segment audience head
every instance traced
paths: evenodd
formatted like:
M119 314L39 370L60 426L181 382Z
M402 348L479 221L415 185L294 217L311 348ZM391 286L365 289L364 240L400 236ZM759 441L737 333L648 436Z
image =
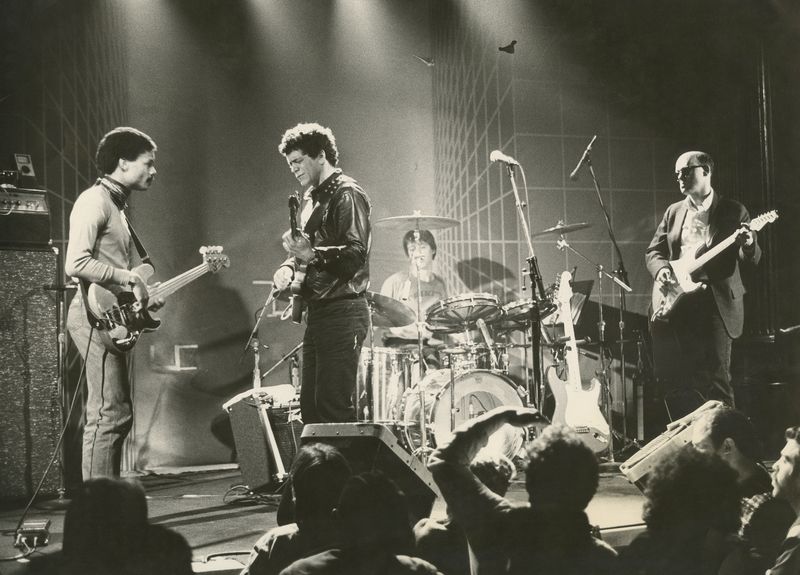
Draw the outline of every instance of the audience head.
M148 525L145 549L141 562L141 573L149 575L192 575L192 553L191 548L184 537L180 534L162 525Z
M332 446L322 443L312 443L301 446L290 469L288 487L291 491L294 505L294 519L299 523L311 519L322 519L329 518L339 499L343 487L351 474L350 466L339 450Z
M724 405L710 410L702 415L694 424L692 442L693 447L699 451L718 455L729 464L738 459L743 458L755 463L761 463L761 446L755 429L751 422L742 412Z
M115 568L140 554L146 539L148 524L145 492L140 484L117 479L101 478L87 481L75 494L66 512L64 523L63 554L65 562L72 566L83 565L86 572Z
M528 464L526 472L526 487L531 505L535 510L576 512L585 509L595 493L599 482L599 465L593 452L584 444L573 430L563 426L551 425L537 438L533 441L528 449Z
M717 455L700 452L694 449L682 449L658 464L652 471L645 490L646 501L644 507L643 517L649 529L665 533L703 534L711 528L723 533L736 533L740 523L740 502L735 471Z
M355 475L348 480L342 492L338 508L338 515L343 523L343 528L357 548L391 554L411 554L415 542L404 495L396 484L379 471L372 471Z
M779 459L775 462L772 474L773 496L787 500L795 511L800 515L800 427L795 426L787 429L785 433L786 443L781 451Z
M505 455L484 449L479 452L470 464L470 468L474 475L488 488L493 492L504 497L515 474L515 469L513 463Z

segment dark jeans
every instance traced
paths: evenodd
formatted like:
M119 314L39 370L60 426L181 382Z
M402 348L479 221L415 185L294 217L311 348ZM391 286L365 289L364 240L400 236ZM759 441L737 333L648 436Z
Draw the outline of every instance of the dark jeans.
M351 422L356 420L356 411L353 400L361 349L368 330L368 310L365 298L357 298L323 302L312 302L308 310L303 352L303 372L300 399L301 412L304 424L316 423Z
M664 334L673 340L664 344L671 348L668 354L663 354L662 362L668 362L669 379L673 388L694 389L703 395L706 400L719 400L734 407L734 399L730 371L732 340L727 332L710 289L686 295L670 320Z

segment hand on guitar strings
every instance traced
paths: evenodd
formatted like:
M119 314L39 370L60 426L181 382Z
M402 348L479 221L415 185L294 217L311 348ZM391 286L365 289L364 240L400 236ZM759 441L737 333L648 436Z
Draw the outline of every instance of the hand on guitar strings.
M662 284L668 284L676 282L671 269L669 266L664 266L656 273L655 281Z
M147 308L149 310L155 311L161 308L165 303L163 298L155 298L151 300L149 298L150 295L148 286L143 278L138 274L131 271L128 283L131 287L131 290L136 298L137 302L146 302ZM159 284L155 284L149 287L155 287Z
M315 256L309 240L305 235L301 235L297 238L293 237L291 230L287 230L282 236L283 246L290 254L303 261L309 262Z
M284 265L277 269L273 277L273 284L276 291L283 291L287 289L292 281L294 273L291 267Z

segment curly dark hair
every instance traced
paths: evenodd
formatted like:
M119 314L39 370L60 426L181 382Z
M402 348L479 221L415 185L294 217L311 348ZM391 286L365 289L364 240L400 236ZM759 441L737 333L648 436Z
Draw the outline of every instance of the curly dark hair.
M575 431L565 426L551 425L545 429L541 436L534 440L528 448L528 463L526 473L526 487L531 505L535 508L549 507L566 511L581 511L588 505L597 490L599 479L599 466L595 455L580 439Z
M156 151L157 147L152 138L146 134L132 127L118 127L107 133L101 140L96 151L95 164L98 171L103 175L113 173L117 166L120 159L135 160L143 153L151 151Z
M316 123L301 123L285 131L278 148L279 152L285 156L295 150L299 150L311 157L317 157L320 151L324 151L328 162L333 166L338 165L338 151L335 138L331 130Z
M714 448L718 449L726 438L732 439L741 453L753 462L760 462L762 457L762 450L758 435L752 423L744 413L728 406L723 405L704 414L698 422L708 424L709 437Z
M740 500L738 492L736 472L717 455L700 452L689 447L679 451L658 464L652 471L645 490L646 501L644 506L643 517L649 529L664 532L674 532L678 530L684 532L701 533L713 528L723 533L736 533L740 524Z

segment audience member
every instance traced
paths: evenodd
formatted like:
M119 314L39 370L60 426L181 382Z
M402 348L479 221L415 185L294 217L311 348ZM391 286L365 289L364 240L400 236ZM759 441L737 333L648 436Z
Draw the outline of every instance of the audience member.
M748 561L744 546L737 534L740 523L739 514L739 499L735 471L717 456L685 448L661 462L653 469L645 491L646 499L643 516L648 529L636 538L621 556L622 574L653 575L737 574L747 572Z
M797 575L800 571L800 427L793 427L786 430L786 443L780 454L780 458L774 463L772 477L773 495L788 502L796 515L796 519L789 529L785 539L780 548L778 557L773 567L767 571L767 575Z
M367 472L352 477L343 489L337 512L348 540L341 547L323 552L297 561L283 571L281 575L362 574L398 575L411 574L438 574L437 568L427 562L413 556L414 540L404 495L392 481L379 472Z
M739 534L749 546L751 558L754 562L753 572L762 573L774 563L781 543L795 516L788 502L773 497L771 479L761 460L761 446L754 428L749 420L741 411L722 405L702 414L694 424L692 443L695 449L702 452L717 455L736 472L739 496L741 501Z
M276 574L296 560L340 545L342 538L342 526L333 516L333 511L336 506L345 483L351 474L350 466L344 457L335 447L321 443L312 443L301 447L293 461L286 487L292 506L291 514L295 522L271 529L257 541L242 575L259 575Z
M468 544L463 529L454 521L451 510L446 506L444 519L423 518L414 527L417 555L433 564L447 575L470 575L470 568ZM501 497L505 495L515 472L513 463L504 455L483 449L470 464L471 471L489 489Z
M559 426L550 426L530 445L527 455L526 486L529 501L527 505L514 505L482 484L469 467L470 462L494 432L506 424L521 427L541 421L541 416L535 409L508 407L500 407L458 426L451 441L434 451L429 460L429 467L454 519L466 534L480 572L528 573L534 570L545 573L593 575L616 573L617 561L616 552L609 546L593 537L585 509L595 493L599 479L599 467L595 456L573 431Z
M64 575L106 575L110 573L133 573L144 552L148 530L147 505L144 490L140 484L119 479L99 478L86 481L74 495L65 513L63 543L61 552L36 559L31 565L31 573L56 573Z
M192 575L192 551L185 538L180 534L164 526L150 524L147 529L145 544L145 552L140 559L139 566L136 570L136 575Z

